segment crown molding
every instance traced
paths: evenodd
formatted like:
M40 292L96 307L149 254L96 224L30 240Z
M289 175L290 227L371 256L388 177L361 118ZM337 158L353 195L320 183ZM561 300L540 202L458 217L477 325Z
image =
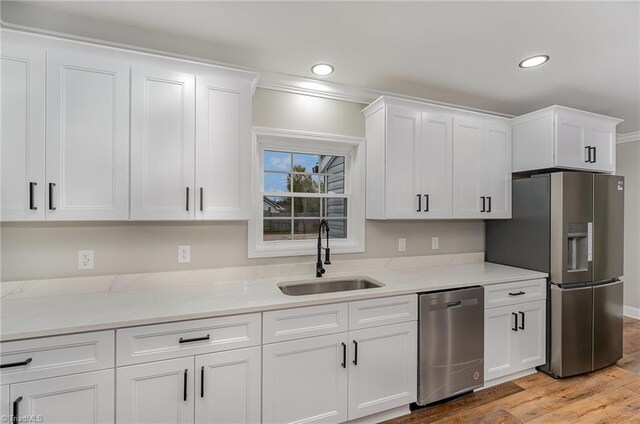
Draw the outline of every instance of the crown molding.
M640 141L640 131L635 131L637 132L633 132L622 134L618 134L616 138L617 138L617 143L620 144L629 142Z

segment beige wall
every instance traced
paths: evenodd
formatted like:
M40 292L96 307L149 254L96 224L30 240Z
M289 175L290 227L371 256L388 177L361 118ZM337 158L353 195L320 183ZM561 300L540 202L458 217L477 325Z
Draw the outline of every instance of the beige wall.
M625 221L624 260L625 306L635 308L637 313L640 313L640 141L617 144L617 174L625 176Z
M247 224L243 222L122 222L44 223L6 223L1 225L1 277L3 281L74 276L166 271L309 261L311 256L270 259L247 259ZM366 252L361 254L336 255L335 259L362 258L477 252L484 251L484 223L480 221L454 221L390 222L368 221L366 227ZM258 89L255 96L252 121L258 126L358 136L364 136L364 122L360 111L363 105L275 91ZM95 256L95 270L77 270L77 253L78 249L93 249ZM177 245L190 245L192 258L189 264L177 264ZM398 237L407 238L407 252L397 252ZM440 250L431 251L431 236L440 236Z

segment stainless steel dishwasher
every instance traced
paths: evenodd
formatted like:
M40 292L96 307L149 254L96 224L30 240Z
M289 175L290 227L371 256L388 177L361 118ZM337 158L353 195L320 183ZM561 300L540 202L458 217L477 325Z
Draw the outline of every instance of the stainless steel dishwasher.
M419 294L419 367L417 404L421 406L464 393L483 386L484 382L484 287L470 287L461 289Z

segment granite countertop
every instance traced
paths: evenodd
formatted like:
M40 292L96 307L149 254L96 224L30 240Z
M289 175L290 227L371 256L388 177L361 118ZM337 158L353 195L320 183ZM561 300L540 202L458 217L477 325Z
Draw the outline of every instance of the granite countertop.
M228 281L203 282L191 285L171 284L134 290L112 290L33 297L8 296L2 298L0 316L0 340L5 341L125 327L218 316L239 314L398 295L476 285L485 285L515 281L546 278L548 274L484 262L431 266L417 266L398 269L373 269L368 271L334 272L328 269L326 278L353 276L365 276L383 283L385 287L355 291L299 296L287 296L280 292L276 283L315 278L307 273L303 275Z

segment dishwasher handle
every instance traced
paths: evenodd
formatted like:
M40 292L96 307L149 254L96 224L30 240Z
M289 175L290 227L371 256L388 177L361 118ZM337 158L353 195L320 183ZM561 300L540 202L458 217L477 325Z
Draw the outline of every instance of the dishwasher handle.
M450 308L462 306L462 301L460 300L456 300L458 301L448 302L446 305L447 308Z

